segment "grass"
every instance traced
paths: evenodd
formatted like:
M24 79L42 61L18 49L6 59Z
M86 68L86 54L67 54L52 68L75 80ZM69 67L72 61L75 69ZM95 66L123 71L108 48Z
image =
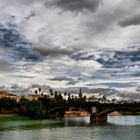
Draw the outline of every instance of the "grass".
M17 121L21 120L22 121L27 120L31 120L27 117L25 117L17 115L6 114L2 115L4 114L0 114L0 121Z

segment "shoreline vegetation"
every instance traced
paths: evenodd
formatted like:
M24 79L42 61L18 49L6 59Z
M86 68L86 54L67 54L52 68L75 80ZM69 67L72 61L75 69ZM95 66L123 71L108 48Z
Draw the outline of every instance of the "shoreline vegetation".
M0 114L0 122L5 121L27 121L32 119L28 119L30 118L24 116L20 116L16 114Z

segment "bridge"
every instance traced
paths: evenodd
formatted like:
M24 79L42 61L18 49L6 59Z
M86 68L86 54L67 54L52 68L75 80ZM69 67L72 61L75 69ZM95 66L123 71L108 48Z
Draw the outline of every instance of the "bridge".
M115 104L111 103L109 104L103 103L87 102L84 104L69 104L61 105L63 104L59 105L61 104L50 105L48 112L50 114L55 114L57 118L58 116L60 117L64 117L65 111L69 109L71 107L79 108L83 109L88 112L90 113L90 120L93 121L106 121L107 119L108 114L115 111L121 111L125 112L127 111L135 113L140 112L140 103L131 103L119 104Z

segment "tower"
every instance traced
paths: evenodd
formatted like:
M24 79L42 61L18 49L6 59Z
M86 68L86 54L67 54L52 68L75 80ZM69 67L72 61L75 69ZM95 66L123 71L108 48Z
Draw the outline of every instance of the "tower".
M79 98L82 98L82 91L80 87L79 94Z

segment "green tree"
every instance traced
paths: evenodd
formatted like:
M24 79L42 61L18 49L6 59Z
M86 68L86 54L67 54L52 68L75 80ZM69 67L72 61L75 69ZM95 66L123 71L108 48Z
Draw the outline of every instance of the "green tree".
M35 94L38 94L38 90L35 90Z
M54 94L52 87L49 91L50 95L53 96Z
M67 96L67 92L64 92L64 96Z

